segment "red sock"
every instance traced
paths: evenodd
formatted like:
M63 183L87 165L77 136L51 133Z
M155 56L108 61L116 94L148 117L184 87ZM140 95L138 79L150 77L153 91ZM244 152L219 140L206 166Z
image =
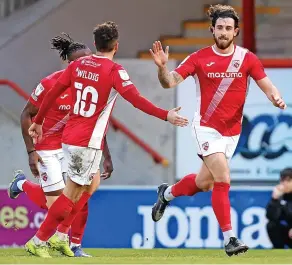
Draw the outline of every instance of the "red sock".
M195 174L189 174L184 177L178 182L172 186L171 191L172 195L176 197L183 196L192 196L197 193L201 191L197 186L195 180L197 175Z
M73 222L75 218L82 209L89 199L91 195L89 193L85 192L84 191L81 197L77 203L74 206L72 210L68 216L63 221L58 227L57 230L62 233L68 233Z
M41 225L36 235L39 239L43 241L47 241L54 233L59 224L69 215L72 210L73 206L74 208L74 203L68 198L63 194L52 204L52 205L48 211L48 212L47 216L44 221Z
M214 186L212 193L212 204L213 210L215 214L219 224L222 231L223 232L230 230L232 230L231 221L230 205L229 196L229 191L230 185L227 183L220 182L216 182L215 181Z
M88 215L88 203L86 203L82 209L78 213L71 226L71 242L77 244L81 244L81 243L84 233L87 221Z
M29 199L41 208L44 209L48 209L46 205L46 198L44 193L40 185L38 185L27 180L27 181L24 182L22 186L23 187L23 191L25 192Z

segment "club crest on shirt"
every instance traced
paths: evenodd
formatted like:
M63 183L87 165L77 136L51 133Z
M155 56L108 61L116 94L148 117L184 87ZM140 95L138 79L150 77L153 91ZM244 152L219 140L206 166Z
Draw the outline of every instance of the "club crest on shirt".
M202 144L202 148L206 151L209 149L209 144L210 143L206 142Z
M91 173L93 174L90 174L89 179L89 181L92 181L95 175L95 173Z
M232 62L232 66L236 68L238 68L240 65L240 60L233 60Z
M41 174L41 179L42 177L43 181L47 181L48 177L46 173L45 172Z

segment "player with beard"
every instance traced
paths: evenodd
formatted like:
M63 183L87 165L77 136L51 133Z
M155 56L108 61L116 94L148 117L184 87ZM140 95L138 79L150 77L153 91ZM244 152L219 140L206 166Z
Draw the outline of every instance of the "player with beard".
M248 90L249 77L252 77L274 106L285 110L286 105L277 89L266 75L260 60L250 51L234 44L234 39L239 35L239 19L238 15L231 6L223 5L216 5L209 8L208 15L211 22L210 29L213 35L215 44L195 52L186 58L175 70L170 72L167 68L169 47L163 50L160 42L155 42L150 52L158 68L158 75L161 85L165 88L175 87L189 76L194 76L196 83L196 109L192 125L192 131L199 155L204 161L198 174L191 174L184 177L177 183L171 186L163 184L158 187L158 199L152 210L152 217L155 222L160 220L169 202L176 197L183 196L192 196L199 192L212 190L212 207L221 229L223 233L225 250L228 256L248 251L248 247L236 237L232 230L230 211L229 191L230 185L230 179L229 162L236 148L241 131L244 105Z

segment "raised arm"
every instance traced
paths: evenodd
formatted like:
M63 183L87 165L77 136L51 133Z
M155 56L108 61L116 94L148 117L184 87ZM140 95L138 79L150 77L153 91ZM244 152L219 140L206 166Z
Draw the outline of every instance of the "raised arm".
M149 50L151 55L154 61L158 68L158 78L163 88L171 88L176 86L180 83L187 77L194 74L195 72L195 68L194 57L196 56L189 56L173 71L169 71L167 67L167 65L169 54L169 46L166 47L165 51L164 51L160 41L157 41L153 43L153 48Z
M158 67L158 78L163 88L170 88L174 87L184 80L181 75L180 75L174 71L169 71L167 67L167 65L169 54L169 46L166 47L165 52L163 49L160 41L157 41L153 43L153 49L149 50L155 63Z
M169 71L166 65L164 66L158 67L158 78L162 87L165 88L171 88L176 86L184 80L182 76L176 72L174 71Z

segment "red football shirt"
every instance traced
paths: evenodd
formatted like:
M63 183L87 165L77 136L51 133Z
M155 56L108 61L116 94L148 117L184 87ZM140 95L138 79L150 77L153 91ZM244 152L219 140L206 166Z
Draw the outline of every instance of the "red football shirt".
M200 125L214 128L224 136L231 136L240 134L241 130L241 125L243 113L243 109L248 91L249 77L251 77L255 80L260 80L267 76L259 59L251 52L239 46L234 46L234 51L230 54L219 54L212 46L200 50L187 57L175 70L179 74L185 79L189 76L194 76L196 83L196 96L197 108L195 116L195 120L200 121Z
M81 58L73 62L69 66L61 76L58 81L65 86L71 86L72 94L72 108L70 114L70 118L64 130L62 142L66 144L78 146L90 147L98 149L102 149L104 135L106 134L109 118L114 106L118 93L121 94L134 87L126 71L118 64L103 56L93 55Z
M103 149L103 140L107 130L109 118L115 102L118 93L135 107L148 114L156 117L162 120L167 120L169 111L158 107L142 96L138 90L131 81L128 74L120 65L103 56L93 55L81 58L71 63L59 78L53 88L47 94L35 119L35 123L41 125L50 106L55 99L69 87L71 87L72 101L70 117L63 132L62 142L69 145L94 148L99 149Z
M43 138L41 142L36 144L35 147L36 150L54 150L62 148L61 143L62 136L63 130L67 121L69 117L69 113L71 106L71 90L67 89L54 103L50 108L47 113L43 125ZM33 91L29 99L32 104L38 108L40 108L42 102L44 97L49 90L54 86L57 80L64 71L65 70L54 72L54 73L41 80L39 84Z

